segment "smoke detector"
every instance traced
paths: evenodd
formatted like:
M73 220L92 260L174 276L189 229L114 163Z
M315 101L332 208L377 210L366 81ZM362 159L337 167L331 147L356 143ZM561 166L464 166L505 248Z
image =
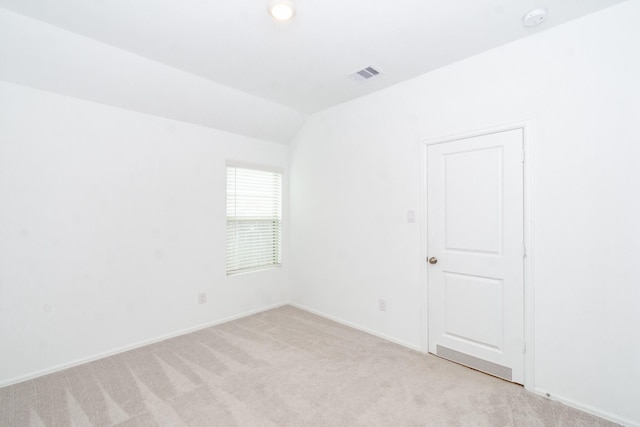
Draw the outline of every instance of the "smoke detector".
M363 81L368 80L381 75L381 72L371 66L364 68L346 76L356 81Z
M543 23L546 17L547 13L545 9L537 9L529 12L523 16L522 20L525 27L532 27L537 26Z

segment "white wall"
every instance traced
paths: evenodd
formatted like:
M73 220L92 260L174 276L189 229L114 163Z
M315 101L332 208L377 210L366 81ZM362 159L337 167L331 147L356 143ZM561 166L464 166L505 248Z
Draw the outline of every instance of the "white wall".
M396 86L312 116L293 142L291 157L291 206L292 300L298 304L414 346L420 346L421 269L427 268L421 258L419 224L406 223L406 210L420 210L421 175L420 170L421 142L427 139L531 119L534 131L533 144L534 261L535 357L534 388L589 411L626 423L640 425L640 341L638 333L640 322L640 183L638 121L640 114L640 30L636 18L640 13L640 2L628 2L441 69ZM388 299L387 313L378 312L377 299Z
M286 146L52 94L0 81L0 386L52 368L155 338L288 301L287 268L227 277L225 271L225 158L287 168ZM197 293L207 292L208 303L197 305Z

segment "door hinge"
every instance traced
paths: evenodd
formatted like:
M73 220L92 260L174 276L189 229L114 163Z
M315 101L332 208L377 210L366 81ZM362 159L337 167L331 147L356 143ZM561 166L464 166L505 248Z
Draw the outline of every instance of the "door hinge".
M522 343L522 352L525 353L526 353L526 343L524 340Z
M522 250L522 257L525 258L527 257L527 250L526 245L523 245Z

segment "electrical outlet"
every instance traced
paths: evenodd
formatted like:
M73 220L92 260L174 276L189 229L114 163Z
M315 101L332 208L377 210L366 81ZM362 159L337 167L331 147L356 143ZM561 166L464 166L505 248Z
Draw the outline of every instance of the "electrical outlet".
M387 308L386 300L382 299L380 299L379 302L379 310L385 312Z
M207 294L205 293L199 293L198 296L198 304L203 304L207 302Z

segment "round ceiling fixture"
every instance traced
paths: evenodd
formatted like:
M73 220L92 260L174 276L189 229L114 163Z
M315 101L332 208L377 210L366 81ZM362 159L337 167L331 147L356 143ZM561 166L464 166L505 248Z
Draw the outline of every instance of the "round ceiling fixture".
M533 27L541 24L544 22L547 13L545 9L537 9L529 12L523 16L522 20L525 27Z
M293 2L290 0L271 0L268 8L270 15L274 18L278 20L285 21L289 20L293 18L295 14L295 8Z

